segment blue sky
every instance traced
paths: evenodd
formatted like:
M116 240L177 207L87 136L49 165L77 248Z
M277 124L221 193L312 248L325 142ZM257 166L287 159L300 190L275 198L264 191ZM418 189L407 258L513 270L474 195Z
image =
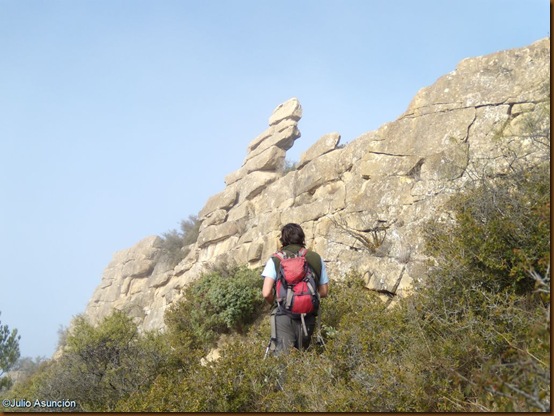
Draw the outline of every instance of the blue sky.
M0 259L1 322L19 330L22 356L49 356L55 351L59 326L67 326L73 316L83 312L114 252L130 247L147 236L178 228L180 221L199 211L210 196L224 190L224 177L242 166L248 143L267 127L268 119L276 105L297 96L305 112L299 126L302 136L286 156L294 161L322 135L337 130L345 143L402 115L417 91L454 69L461 59L524 46L549 35L549 3L545 0L425 0L278 0L0 0Z

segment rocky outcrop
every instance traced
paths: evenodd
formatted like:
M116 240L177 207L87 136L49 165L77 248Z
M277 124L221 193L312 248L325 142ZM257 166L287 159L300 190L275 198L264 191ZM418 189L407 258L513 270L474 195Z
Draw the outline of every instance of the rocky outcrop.
M208 200L198 215L202 222L198 239L185 259L170 270L160 262L160 240L151 236L130 249L116 253L84 313L96 321L114 308L127 310L147 329L162 327L164 310L179 297L181 289L205 270L207 265L220 262L260 266L276 250L280 227L287 222L301 223L306 233L308 246L321 253L327 264L332 279L337 279L354 268L366 275L367 287L390 296L405 296L426 273L428 260L423 253L422 229L430 218L448 216L443 205L452 193L463 191L465 183L483 171L503 173L507 167L500 157L503 145L500 136L508 137L512 150L524 154L529 158L550 158L547 152L537 154L529 151L529 138L521 133L524 117L541 112L549 102L550 40L546 39L524 48L463 60L454 71L438 79L434 84L419 91L404 114L397 119L340 147L339 133L326 134L302 155L295 170L284 170L286 152L300 136L297 124L303 114L300 103L294 98L278 106L269 118L268 128L249 143L245 160L240 168L225 178L226 188Z

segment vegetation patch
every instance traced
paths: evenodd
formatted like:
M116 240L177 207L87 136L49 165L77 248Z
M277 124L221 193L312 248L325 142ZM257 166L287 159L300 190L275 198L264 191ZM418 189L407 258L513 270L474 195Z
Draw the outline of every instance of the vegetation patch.
M244 266L233 268L229 270L221 269L212 271L186 287L183 298L174 305L166 314L166 323L169 329L169 335L175 348L192 348L207 351L215 345L219 335L233 331L243 333L259 314L263 305L263 299L261 295L261 287L262 281L259 270L251 270Z
M176 265L186 257L190 251L190 246L196 242L198 238L201 222L197 216L190 215L188 219L181 221L180 230L175 229L162 234L162 254L161 261L164 261L172 267Z

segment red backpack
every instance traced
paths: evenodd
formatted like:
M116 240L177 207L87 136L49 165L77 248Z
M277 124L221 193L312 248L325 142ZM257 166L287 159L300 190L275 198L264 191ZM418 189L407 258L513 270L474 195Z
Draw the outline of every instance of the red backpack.
M295 318L300 318L307 314L317 314L319 306L319 297L315 278L315 274L306 260L305 256L307 252L306 248L301 248L297 255L278 252L272 255L280 260L280 266L277 272L276 289L276 295L278 306L280 311Z

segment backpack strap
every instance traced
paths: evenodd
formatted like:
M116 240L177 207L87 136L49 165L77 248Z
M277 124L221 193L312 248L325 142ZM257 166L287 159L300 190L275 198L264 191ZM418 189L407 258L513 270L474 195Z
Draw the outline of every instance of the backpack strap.
M275 252L272 256L272 257L276 257L280 259L280 260L284 260L285 258L285 254L281 251L277 251L279 252Z
M275 281L277 282L281 276L280 269L281 261L285 259L286 257L285 253L279 251L272 254L272 260L274 264L276 273L276 279Z
M278 258L280 262L281 261L289 257L287 255L284 251L277 251L270 256L276 258ZM302 247L297 253L296 255L293 253L295 252L289 252L292 256L298 256L305 257L308 252L307 248Z

